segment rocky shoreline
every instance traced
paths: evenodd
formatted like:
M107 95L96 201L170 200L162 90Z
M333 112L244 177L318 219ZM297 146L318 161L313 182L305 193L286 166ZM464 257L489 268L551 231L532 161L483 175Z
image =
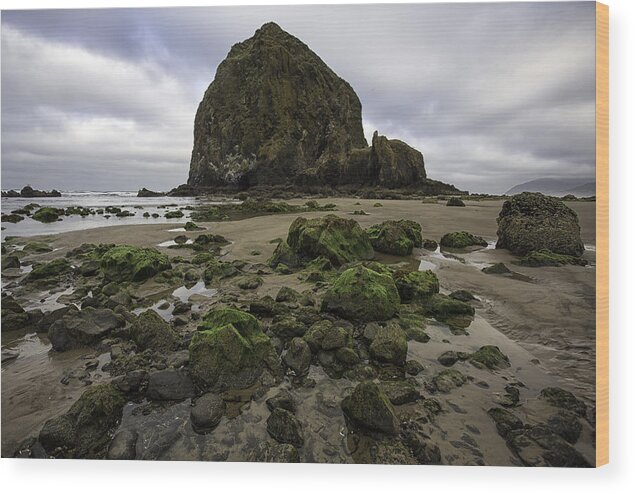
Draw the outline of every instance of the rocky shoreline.
M483 274L469 263L483 255L497 257L510 254L488 248L493 225L482 228L468 218L471 213L494 223L499 207L466 201L466 208L398 201L382 203L336 199L305 205L290 202L291 210L255 216L203 217L176 237L160 225L105 228L29 240L11 238L3 243L2 329L3 333L3 456L87 458L420 464L467 464L589 467L594 464L593 392L572 395L564 378L548 370L526 348L496 330L489 321L490 306L501 302L482 295L501 282L511 294L514 285L527 283L507 274ZM29 403L10 393L14 385L26 385L24 367L27 361L25 333L35 333L43 343L37 355L50 348L53 366L63 361L59 382L48 391L67 396L53 405L31 394ZM542 262L515 265L512 271L531 269L551 275L551 280L588 269L562 254L539 247ZM469 223L474 245L452 243L440 259L435 245L448 233L455 233L453 242L470 237L458 235ZM433 215L435 228L412 219L424 210ZM463 286L457 286L451 274L470 269ZM432 259L431 269L419 269L416 258ZM28 406L40 407L36 420L28 421ZM174 238L171 247L155 247L168 234ZM4 406L27 407L16 417ZM482 289L473 289L470 279L478 277ZM362 208L372 211L363 217L353 213Z

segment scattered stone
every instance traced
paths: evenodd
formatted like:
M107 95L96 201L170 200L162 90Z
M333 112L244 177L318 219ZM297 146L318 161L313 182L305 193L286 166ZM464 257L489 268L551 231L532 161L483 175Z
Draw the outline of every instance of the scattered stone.
M459 198L455 197L450 197L447 202L445 206L461 207L465 207L465 203Z
M523 422L516 416L508 410L501 408L492 408L487 411L488 415L492 418L495 423L498 432L503 438L507 438L511 431L522 429L524 426Z
M278 292L275 299L276 302L297 302L299 297L300 297L299 293L295 290L287 286L283 286Z
M424 368L422 364L415 360L408 360L405 365L405 372L409 375L415 376L419 374L423 371L424 371Z
M369 381L357 385L350 396L346 397L342 402L341 406L345 416L353 426L372 431L376 431L388 434L398 434L399 423L392 405L388 398L378 385Z
M404 366L407 355L407 340L404 332L397 323L389 323L385 326L378 330L370 345L369 351L372 359L380 363L393 364L399 366Z
M496 263L496 264L483 268L482 271L483 272L487 274L496 274L501 275L510 274L513 272L508 269L504 263Z
M372 247L377 251L388 254L400 256L406 256L411 254L414 247L421 247L422 243L421 225L411 220L390 220L370 227L367 231Z
M451 298L459 301L466 302L476 300L475 296L470 292L466 290L457 290L452 292L449 296Z
M434 251L438 248L438 244L435 240L429 239L424 239L422 243L422 248L426 250L433 251Z
M570 392L557 387L549 387L543 389L540 393L540 397L553 406L570 411L581 417L585 417L586 413L586 406L584 402L578 399Z
M510 362L508 357L500 351L498 347L490 345L483 346L468 357L470 361L474 366L481 368L485 368L492 370L510 367Z
M447 369L436 374L432 379L431 386L432 384L432 389L442 393L448 393L452 390L467 383L467 377L457 370L453 369Z
M193 430L201 434L210 432L219 424L222 417L226 411L226 405L223 399L215 393L207 393L197 398L191 409L190 418Z
M379 385L380 389L384 392L392 404L397 405L401 405L417 401L421 398L419 391L415 388L413 384L407 381L391 381L387 382L381 382Z
M171 268L169 258L152 248L142 248L125 245L120 245L112 248L105 252L101 259L101 269L106 279L119 282L127 280L136 281L142 281L150 278L161 272Z
M486 247L489 244L482 237L474 235L465 231L456 232L445 234L441 239L440 244L442 247L462 249L474 246Z
M81 310L72 305L68 309L59 313L60 317L48 328L48 337L55 351L64 351L81 346L90 346L99 342L114 329L125 326L125 319L109 309L87 307Z
M312 358L312 353L308 343L303 339L295 336L290 343L288 349L282 358L284 363L299 377L307 375L309 370Z
M437 276L430 270L425 271L414 271L410 272L404 271L397 271L393 277L402 303L423 302L429 300L432 295L439 293L440 286Z
M185 399L195 396L195 389L192 381L188 373L181 369L166 369L155 372L149 374L147 393L148 397L153 400L181 401Z
M574 412L564 410L560 410L559 412L550 416L547 421L548 427L555 433L571 444L575 444L578 440L582 431L582 425Z
M151 349L157 351L169 351L175 349L178 345L179 341L177 335L168 323L159 315L152 309L142 312L130 326L130 337L137 345L142 350Z
M271 412L278 408L284 409L294 414L296 410L296 405L294 400L292 396L288 390L283 389L274 396L266 400L266 404L268 408Z
M296 447L302 447L304 443L304 439L302 426L298 419L290 412L280 407L276 407L271 413L267 421L267 431L271 437L281 443L285 443L290 444Z

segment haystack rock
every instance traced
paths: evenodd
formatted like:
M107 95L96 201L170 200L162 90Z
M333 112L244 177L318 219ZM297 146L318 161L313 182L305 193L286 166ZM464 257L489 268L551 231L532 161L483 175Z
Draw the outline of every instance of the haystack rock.
M199 188L246 188L258 185L334 186L347 184L377 186L389 188L422 185L445 185L427 180L422 154L399 140L390 140L375 133L371 148L364 137L360 100L350 85L331 70L308 46L273 23L267 23L255 32L254 36L233 46L225 60L218 67L215 78L206 91L197 111L194 127L194 144L191 160L188 185Z

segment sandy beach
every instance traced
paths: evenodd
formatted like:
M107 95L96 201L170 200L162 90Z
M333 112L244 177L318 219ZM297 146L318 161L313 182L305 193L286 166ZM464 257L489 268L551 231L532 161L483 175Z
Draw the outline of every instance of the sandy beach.
M476 316L465 335L454 334L441 323L431 322L427 327L429 343L409 342L408 357L421 363L425 370L414 378L425 389L432 374L443 369L436 358L446 349L471 352L488 343L497 346L510 358L511 367L493 372L475 367L466 361L455 364L471 381L448 394L434 395L445 411L424 427L440 449L446 463L511 465L519 463L495 431L495 424L485 412L501 398L510 382L519 385L523 406L516 410L523 420L541 422L544 403L537 397L542 387L557 386L571 391L591 408L594 404L595 308L595 202L569 202L569 206L577 212L589 265L533 268L511 264L514 258L508 251L487 248L450 255L415 248L411 258L379 256L379 261L432 269L439 278L442 293L466 288L476 296ZM49 352L45 334L31 335L3 331L3 348L20 350L20 357L2 364L2 453L7 457L25 437L36 435L45 420L65 412L83 390L83 383L74 379L65 387L55 383L69 370L85 366L87 360L98 361L93 381L111 379L102 369L109 359L108 351L80 350L62 353ZM208 232L221 235L231 242L221 252L223 261L242 260L257 264L265 263L277 246L272 240L285 237L297 214L277 214L235 221L200 223L204 231L181 233L176 224L113 226L28 238L28 241L44 241L54 250L24 258L39 262L60 257L84 243L114 243L156 248L170 256L193 257L191 249L157 247L182 233L191 239ZM438 240L444 233L466 230L494 244L501 201L466 201L466 207L446 207L443 201L436 204L402 200L365 200L336 198L318 201L336 203L336 215L355 219L364 228L389 219L410 219L422 225L423 238ZM316 438L302 448L301 460L324 462L352 462L364 459L363 443L352 443L339 433L346 425L337 404L354 383L346 379L330 380L319 367L310 367L315 386L293 389L300 404L297 413ZM173 434L169 445L148 445L139 458L231 460L247 460L249 443L266 437L264 402L274 391L254 399L234 420L224 420L214 432L215 440L169 424ZM274 296L284 285L300 291L314 288L300 274L263 275L263 284L248 296ZM187 400L147 419L143 426L146 430L157 421L171 422L179 416L184 419L189 412ZM150 302L173 299L172 290L148 282L137 290ZM585 421L577 448L591 464L594 460L593 431ZM201 313L226 300L222 287L217 295L192 297ZM519 275L514 277L484 274L482 268L502 261ZM132 408L125 411L121 426L139 425ZM301 215L308 218L321 216L327 212L309 212ZM185 330L195 330L196 321L188 321ZM235 293L235 285L228 284L225 291ZM351 215L361 209L368 215ZM398 411L409 413L407 404ZM24 243L18 237L11 244Z

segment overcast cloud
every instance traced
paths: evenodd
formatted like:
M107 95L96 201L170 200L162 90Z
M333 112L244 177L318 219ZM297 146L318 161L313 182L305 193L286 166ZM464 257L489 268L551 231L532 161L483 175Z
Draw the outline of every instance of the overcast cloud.
M217 67L234 43L247 38L263 23L272 20L310 46L331 68L352 85L362 101L364 126L368 138L375 129L389 137L402 139L423 152L429 176L474 192L502 192L519 183L540 177L594 179L595 154L594 133L594 2L588 2L537 3L174 8L160 9L9 11L2 12L2 188L16 188L28 183L36 187L69 190L135 190L142 187L165 190L187 181L196 108Z

